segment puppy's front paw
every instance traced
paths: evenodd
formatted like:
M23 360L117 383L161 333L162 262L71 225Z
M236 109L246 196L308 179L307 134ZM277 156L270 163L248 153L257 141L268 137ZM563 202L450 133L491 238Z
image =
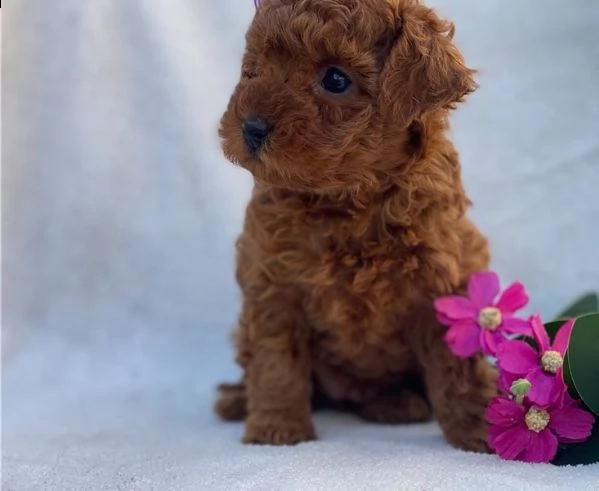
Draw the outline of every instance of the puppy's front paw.
M251 444L282 445L295 445L295 444L316 439L316 434L313 426L310 420L286 419L267 417L260 418L256 417L250 417L246 422L245 432L242 443Z
M446 431L446 436L449 443L456 448L462 450L480 453L492 453L487 443L487 431L488 429L486 423L481 422L476 424L454 428L455 429Z
M456 439L450 442L455 448L466 451L480 453L492 453L492 451L489 447L487 443L486 438L472 438L470 439Z

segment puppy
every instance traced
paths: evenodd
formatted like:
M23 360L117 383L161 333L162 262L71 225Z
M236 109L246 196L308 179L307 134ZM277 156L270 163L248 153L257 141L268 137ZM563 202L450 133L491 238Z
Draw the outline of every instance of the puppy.
M426 422L434 414L450 444L462 449L487 451L484 407L495 391L495 373L482 358L457 359L448 349L431 303L438 296L463 291L469 274L487 269L489 258L486 240L465 215L470 204L462 185L458 155L447 135L449 113L475 86L473 74L452 42L454 27L416 0L263 0L248 31L240 79L221 121L220 134L226 158L253 173L255 185L237 247L237 279L244 298L236 335L237 361L244 371L241 383L221 386L215 410L224 420L245 420L244 443L292 444L316 438L310 414L315 400L346 404L367 420L394 423Z

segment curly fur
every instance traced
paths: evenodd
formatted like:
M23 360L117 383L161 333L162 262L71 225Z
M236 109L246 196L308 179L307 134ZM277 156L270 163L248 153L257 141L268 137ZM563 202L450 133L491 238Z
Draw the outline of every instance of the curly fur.
M291 444L316 438L310 412L318 402L351 408L368 420L393 423L424 421L435 415L451 445L465 449L486 451L484 407L495 391L494 373L482 358L458 359L449 353L431 303L435 297L463 290L468 276L489 266L487 241L465 215L470 204L462 185L457 152L447 135L449 113L475 86L473 74L452 42L454 27L416 0L264 0L248 31L241 77L221 121L220 134L226 157L253 173L255 185L237 247L237 277L244 299L236 335L237 361L244 371L241 383L221 386L215 411L226 420L245 419L245 443ZM257 156L246 150L241 129L243 119L255 116L267 119L273 126L267 144ZM353 89L343 96L331 96L319 86L324 68L337 65L352 77Z

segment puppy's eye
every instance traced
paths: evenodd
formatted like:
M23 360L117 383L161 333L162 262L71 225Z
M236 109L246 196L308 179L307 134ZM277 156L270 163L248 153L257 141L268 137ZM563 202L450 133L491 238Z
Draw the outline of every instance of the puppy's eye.
M247 79L251 79L255 77L256 75L255 71L254 71L250 69L244 69L242 72L242 77Z
M351 78L337 67L329 67L326 71L321 81L322 87L327 91L333 94L344 94L349 90L352 84Z

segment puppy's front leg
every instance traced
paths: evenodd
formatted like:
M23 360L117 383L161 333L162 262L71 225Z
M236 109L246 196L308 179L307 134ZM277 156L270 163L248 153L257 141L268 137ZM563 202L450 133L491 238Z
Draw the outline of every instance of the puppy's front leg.
M427 315L428 320L418 337L419 341L417 349L423 370L428 395L435 416L448 442L455 447L464 450L479 452L490 452L486 442L487 426L484 416L486 407L489 401L497 392L495 369L480 355L465 359L459 358L452 354L443 338L446 329L438 324L434 319L432 307Z
M243 316L247 322L247 340L250 346L251 357L246 368L246 373L248 413L243 441L249 443L287 445L315 439L315 433L311 420L311 372L308 342L308 334L301 313L284 296L245 304Z
M486 407L489 401L496 393L496 386L494 369L482 356L478 355L468 359L458 359L450 353L446 346L439 346L435 349L431 347L438 355L435 361L430 360L425 369L425 379L432 407L437 420L448 442L455 447L464 450L479 452L489 452L487 444L487 426L484 416Z

